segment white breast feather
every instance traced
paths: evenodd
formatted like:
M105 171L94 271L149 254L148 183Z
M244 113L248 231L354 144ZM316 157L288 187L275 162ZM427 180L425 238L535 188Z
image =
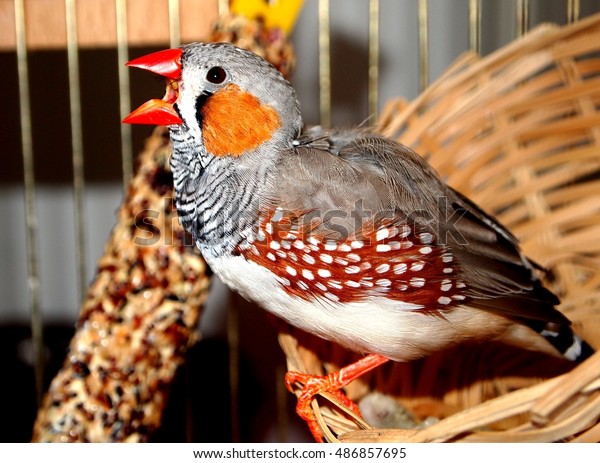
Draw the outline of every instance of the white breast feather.
M442 317L417 311L421 306L407 302L398 301L379 296L363 302L337 303L324 298L306 300L288 294L272 272L240 256L207 259L210 266L223 282L246 298L300 329L337 343L354 351L366 353L378 353L396 361L406 361L422 357L432 352L467 339L489 337L504 330L506 319L479 310L459 307L449 312ZM494 318L494 323L490 323L490 317Z

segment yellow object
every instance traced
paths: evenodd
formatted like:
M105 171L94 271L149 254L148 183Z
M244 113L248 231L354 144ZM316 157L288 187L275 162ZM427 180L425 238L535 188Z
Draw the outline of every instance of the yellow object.
M255 19L262 17L267 28L280 28L287 36L291 32L293 28L304 0L231 0L230 9L232 13Z

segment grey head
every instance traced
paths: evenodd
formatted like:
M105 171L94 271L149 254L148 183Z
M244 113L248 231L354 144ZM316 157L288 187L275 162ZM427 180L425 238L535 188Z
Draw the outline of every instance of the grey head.
M203 253L217 255L238 246L249 230L257 209L256 203L281 153L291 147L301 131L303 124L295 91L288 81L268 62L255 54L226 43L193 43L182 47L181 77L178 83L178 97L174 106L184 123L170 126L170 134L173 145L172 167L176 192L176 203L182 224L193 236Z
M303 124L295 91L288 81L267 61L252 52L238 48L228 43L192 43L182 47L183 52L181 60L182 75L179 84L179 97L175 106L185 123L181 128L200 144L204 144L202 133L206 128L203 122L203 108L213 96L227 88L235 87L257 99L262 105L275 110L280 122L278 128L267 141L269 145L278 145L282 147L288 147L301 130ZM233 119L233 113L232 118L226 121L222 120L223 125L234 125L240 122ZM237 140L228 140L233 146ZM252 114L246 114L246 118L251 118ZM219 133L227 134L227 130L223 130Z

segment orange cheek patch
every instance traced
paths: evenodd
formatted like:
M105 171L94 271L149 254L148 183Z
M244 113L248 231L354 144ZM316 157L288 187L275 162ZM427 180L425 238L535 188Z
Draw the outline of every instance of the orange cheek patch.
M202 126L204 142L207 151L216 156L238 156L251 149L255 148L272 137L273 132L280 127L281 122L275 110L271 106L262 105L256 97L240 89L237 85L229 84L209 97L201 109L202 117Z

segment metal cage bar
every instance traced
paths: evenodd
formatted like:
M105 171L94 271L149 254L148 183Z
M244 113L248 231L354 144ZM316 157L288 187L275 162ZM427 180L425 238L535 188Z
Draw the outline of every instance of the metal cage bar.
M127 7L126 0L115 0L115 13L117 48L118 74L119 88L119 112L121 121L131 112L131 98L129 72L125 65L129 61L128 44L127 19ZM126 190L128 184L133 175L133 159L132 136L132 129L130 124L120 124L122 175L123 189Z
M218 11L219 15L229 14L229 0L219 0L218 3Z
M580 0L567 0L567 23L572 23L578 20L580 16L581 7Z
M524 35L529 29L529 15L530 9L529 0L516 0L516 18L515 16L516 24L516 37L520 37Z
M324 127L330 127L331 123L331 82L330 59L330 18L329 20L330 9L329 0L319 0L318 6L319 28L319 82L320 90L319 94L320 124Z
M481 0L469 0L469 49L479 54L481 53L481 23L482 19L481 8Z
M76 0L65 0L68 72L69 80L70 121L71 129L72 153L73 183L73 190L75 207L76 261L78 284L78 300L82 301L87 289L87 267L86 244L85 215L85 189L83 133L81 114L81 90L79 74L79 55L76 16Z
M41 292L39 262L39 253L38 215L36 208L36 190L35 183L33 141L31 122L31 106L29 86L28 52L26 40L26 29L24 0L14 0L17 66L19 95L22 154L24 174L23 179L24 183L25 217L27 257L28 265L28 284L30 315L33 346L33 354L35 385L37 401L41 402L43 391L44 364L43 359L43 323L41 307Z
M181 45L180 26L180 4L179 0L168 0L169 20L169 30L170 48L176 48Z
M428 0L419 0L418 7L419 41L419 91L421 92L426 89L429 83L429 34L428 29L429 17Z
M369 56L368 79L368 114L371 119L371 123L375 124L378 108L378 92L379 70L379 0L370 0L369 5Z

